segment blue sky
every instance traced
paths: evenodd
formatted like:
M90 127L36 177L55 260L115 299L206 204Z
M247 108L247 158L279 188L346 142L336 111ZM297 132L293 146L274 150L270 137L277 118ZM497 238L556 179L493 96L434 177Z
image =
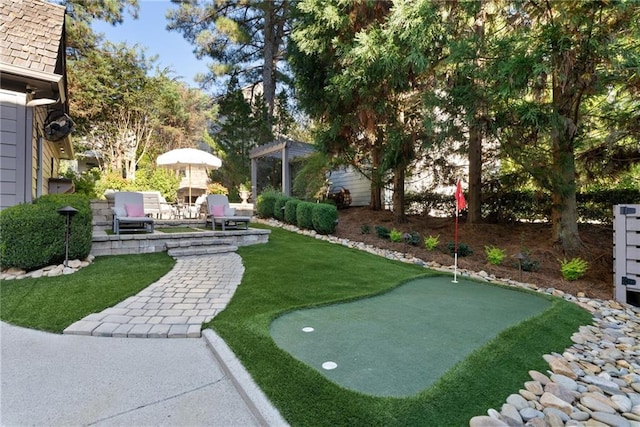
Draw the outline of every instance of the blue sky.
M211 59L197 60L192 52L193 48L183 37L181 33L166 30L167 21L165 17L167 9L176 7L168 1L160 0L140 0L139 18L135 21L130 15L126 15L123 24L114 27L103 22L96 22L92 26L95 32L104 33L107 40L115 43L120 42L125 42L130 45L136 44L145 47L146 57L158 55L157 65L161 68L170 67L180 80L193 87L197 87L192 78L198 73L203 73L207 71L207 64Z

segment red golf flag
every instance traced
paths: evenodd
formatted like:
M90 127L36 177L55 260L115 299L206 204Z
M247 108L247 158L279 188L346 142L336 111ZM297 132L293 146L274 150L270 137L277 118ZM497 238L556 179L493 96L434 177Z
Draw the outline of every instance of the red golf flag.
M455 199L457 203L457 210L456 214L466 207L466 201L463 194L460 180L458 180L455 195Z

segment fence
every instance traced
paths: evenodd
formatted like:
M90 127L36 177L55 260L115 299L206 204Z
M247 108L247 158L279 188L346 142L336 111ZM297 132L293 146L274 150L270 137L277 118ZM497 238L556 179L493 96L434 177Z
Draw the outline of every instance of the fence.
M635 204L631 205L614 205L614 275L615 299L620 302L625 302L636 306L640 306L640 205Z

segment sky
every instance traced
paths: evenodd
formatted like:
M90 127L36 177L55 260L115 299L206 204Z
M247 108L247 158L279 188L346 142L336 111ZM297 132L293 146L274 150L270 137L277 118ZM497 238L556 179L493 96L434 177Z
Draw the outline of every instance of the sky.
M192 87L198 87L193 78L198 73L205 73L207 69L207 63L210 59L197 60L193 52L193 47L183 37L181 33L166 30L167 21L165 17L167 9L177 7L166 0L139 0L140 7L137 21L125 12L124 23L113 27L103 22L96 22L91 26L95 32L104 33L106 39L114 43L125 42L129 45L137 44L146 48L144 54L148 57L158 55L157 65L161 68L170 67L173 71L172 75Z

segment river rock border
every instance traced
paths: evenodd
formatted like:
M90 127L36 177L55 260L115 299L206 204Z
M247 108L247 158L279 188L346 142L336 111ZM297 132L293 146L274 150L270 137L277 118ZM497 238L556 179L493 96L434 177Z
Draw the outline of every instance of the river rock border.
M27 278L54 277L56 276L72 274L92 263L95 257L90 254L86 259L82 260L76 259L68 261L68 266L60 264L46 266L40 269L27 272L21 269L13 267L2 271L0 275L0 280L17 280Z
M543 356L550 368L544 373L531 370L529 374L531 380L524 383L523 388L507 397L500 410L488 409L487 414L473 417L469 423L469 427L497 427L512 426L549 427L572 426L596 427L603 426L628 427L640 427L640 308L628 304L588 298L582 293L574 296L553 288L547 288L503 278L497 278L482 271L476 272L459 269L460 275L487 282L523 288L560 297L576 304L589 311L593 317L592 325L582 326L570 337L574 344L562 353L547 354ZM254 219L254 221L370 253L390 259L419 265L439 271L453 273L453 266L443 266L438 263L426 261L397 252L378 248L365 244L305 230L271 219Z

